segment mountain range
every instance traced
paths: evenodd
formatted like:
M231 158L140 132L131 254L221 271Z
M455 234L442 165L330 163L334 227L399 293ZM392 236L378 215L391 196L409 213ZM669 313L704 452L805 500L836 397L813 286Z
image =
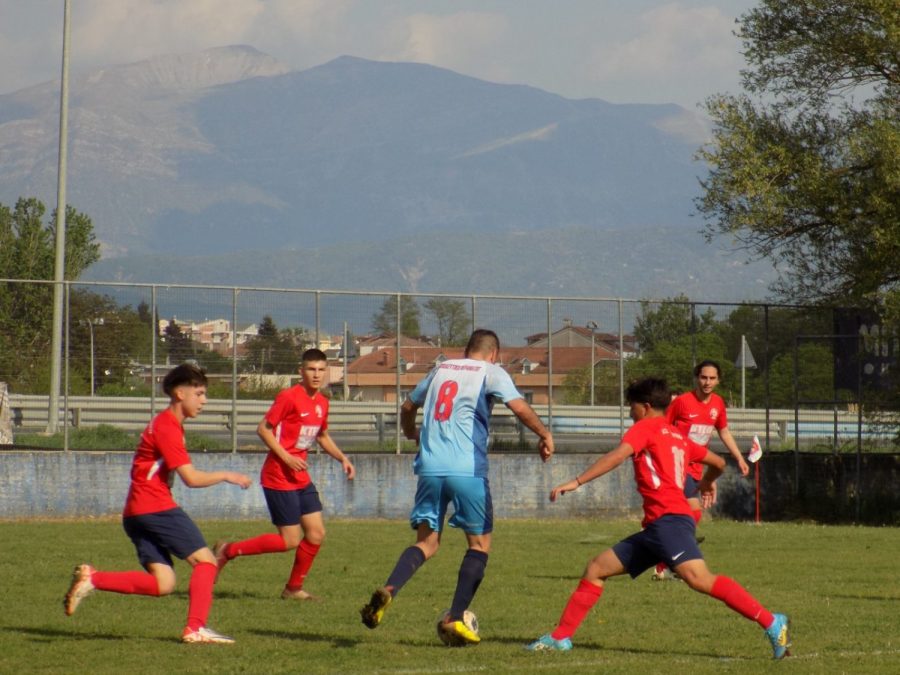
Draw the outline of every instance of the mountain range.
M232 46L112 67L71 79L68 203L91 217L104 255L82 278L101 280L428 292L661 298L684 293L696 299L730 301L762 298L773 274L766 264L751 264L703 240L692 208L705 168L692 158L710 132L705 118L674 105L615 104L596 99L572 100L528 86L495 84L423 64L378 62L346 56L299 72L248 46ZM13 203L18 196L36 196L55 206L59 84L51 82L0 96L0 202Z

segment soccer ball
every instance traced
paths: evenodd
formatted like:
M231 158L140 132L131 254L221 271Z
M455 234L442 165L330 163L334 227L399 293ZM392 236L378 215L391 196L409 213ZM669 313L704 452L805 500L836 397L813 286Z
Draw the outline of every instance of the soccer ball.
M446 646L457 647L465 646L467 643L462 641L456 636L443 630L442 625L449 614L449 609L441 612L436 623L436 631L439 638ZM467 628L477 635L479 634L479 629L478 620L473 611L465 610L463 617L463 621Z

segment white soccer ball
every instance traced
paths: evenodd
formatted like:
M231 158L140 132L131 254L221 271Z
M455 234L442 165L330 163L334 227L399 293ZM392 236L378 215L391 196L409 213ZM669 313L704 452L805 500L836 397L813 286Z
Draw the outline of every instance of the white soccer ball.
M467 643L460 640L454 635L443 630L442 625L449 614L449 609L441 612L436 623L436 631L439 638L446 646L457 647L465 646ZM479 634L479 626L477 617L471 610L465 610L463 617L463 621L467 628L477 635Z

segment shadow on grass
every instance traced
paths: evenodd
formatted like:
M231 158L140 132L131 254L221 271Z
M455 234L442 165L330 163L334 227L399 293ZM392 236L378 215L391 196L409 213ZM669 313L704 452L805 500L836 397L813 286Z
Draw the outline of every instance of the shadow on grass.
M27 627L6 627L1 630L6 633L23 634L38 638L56 639L60 638L76 640L113 640L118 641L131 639L130 636L68 631L63 631L54 629Z
M320 642L329 644L335 647L344 648L353 648L359 645L363 641L356 639L350 639L345 637L331 636L312 633L275 631L249 630L250 633L260 637L309 642Z
M642 655L674 656L678 657L718 659L723 658L721 654L704 652L682 650L642 648L612 647L588 642L576 642L571 653L583 653L587 651L598 653ZM497 643L513 645L520 645L525 652L525 645L530 644L539 636L535 635L527 638L517 637L492 637L483 639L485 643ZM738 655L728 655L728 660L750 660L750 657Z
M863 595L841 594L831 594L827 597L838 599L849 600L863 600L881 602L895 602L900 600L900 596L892 595Z

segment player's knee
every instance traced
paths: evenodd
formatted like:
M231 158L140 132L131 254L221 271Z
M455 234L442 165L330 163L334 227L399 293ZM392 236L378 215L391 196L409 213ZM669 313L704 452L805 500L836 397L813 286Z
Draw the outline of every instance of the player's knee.
M325 528L314 528L304 533L304 539L314 545L321 545L325 539L326 533Z

